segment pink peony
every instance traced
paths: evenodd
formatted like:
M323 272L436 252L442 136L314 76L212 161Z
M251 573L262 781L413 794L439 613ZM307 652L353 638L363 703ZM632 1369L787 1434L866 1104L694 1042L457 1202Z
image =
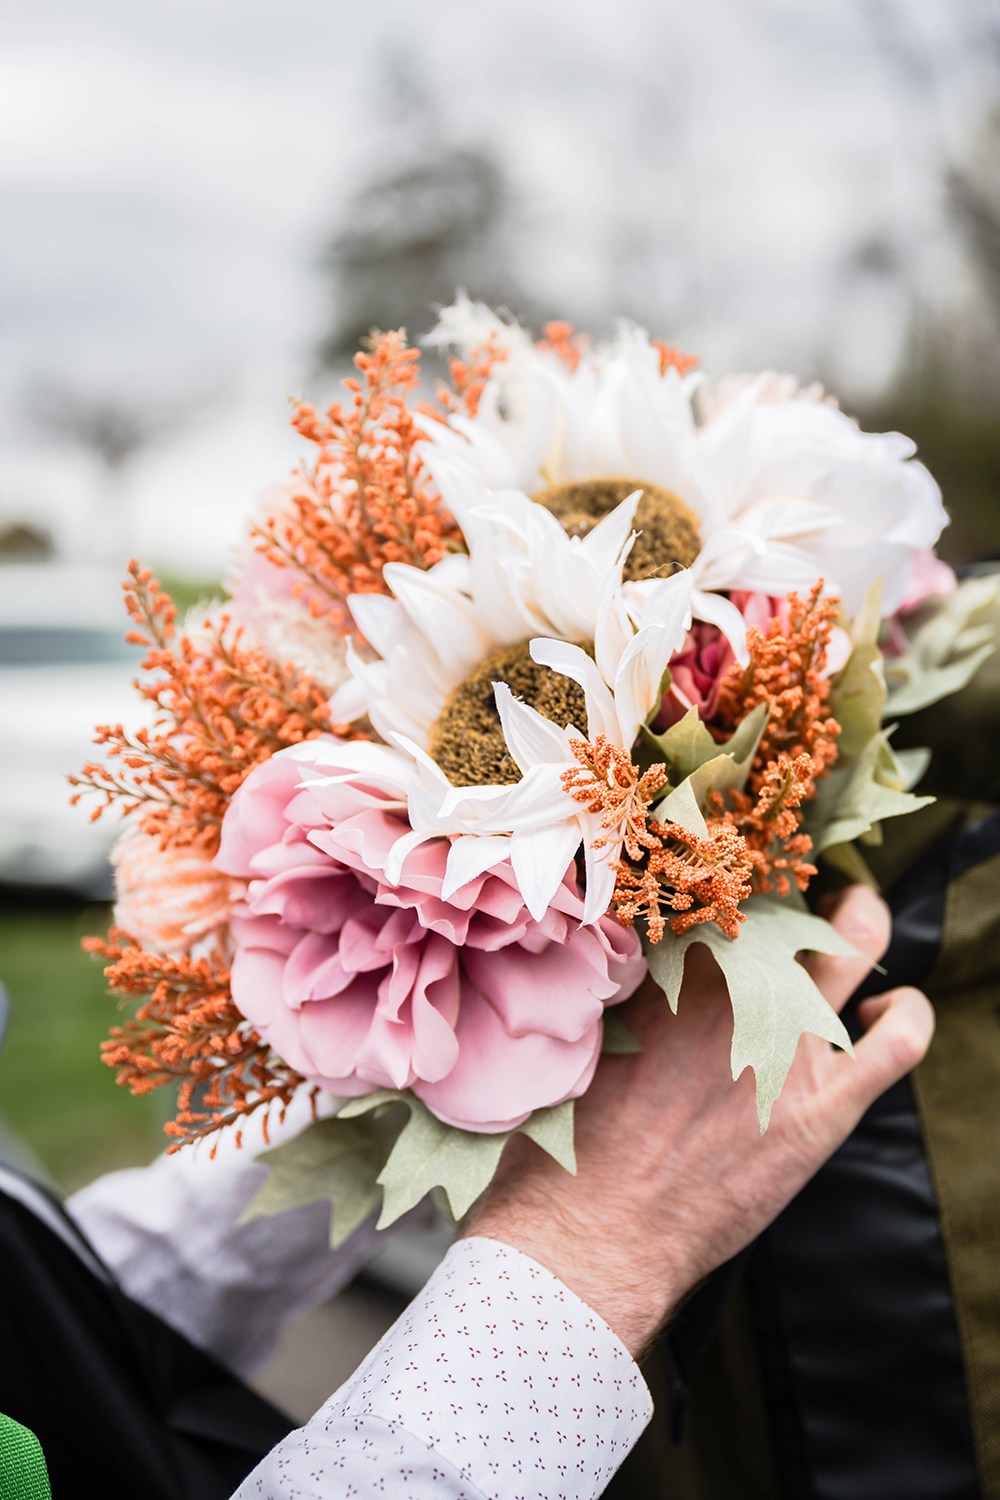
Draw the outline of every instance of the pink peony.
M572 865L542 921L531 919L506 861L479 875L445 901L440 898L450 840L433 838L408 854L399 886L388 883L384 866L394 843L409 832L402 795L377 774L338 773L334 738L280 752L253 772L235 795L224 821L218 868L250 880L245 903L234 909L232 991L236 1006L284 1059L311 1081L337 1095L362 1095L380 1087L409 1088L443 1121L475 1131L502 1131L520 1123L535 1109L581 1095L591 1080L601 1047L603 1007L630 996L646 974L637 937L606 916L597 925L580 926L583 904Z

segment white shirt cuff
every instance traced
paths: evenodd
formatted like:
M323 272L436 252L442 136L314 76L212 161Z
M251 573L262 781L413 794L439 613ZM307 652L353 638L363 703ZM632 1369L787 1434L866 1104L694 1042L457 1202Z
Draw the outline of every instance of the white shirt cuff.
M411 1494L412 1470L401 1469L399 1489L391 1483L392 1460L413 1437L444 1462L435 1495L466 1493L448 1484L450 1476L487 1500L593 1500L600 1495L652 1416L650 1395L627 1349L602 1319L548 1270L516 1250L490 1239L470 1238L454 1245L428 1284L352 1377L303 1428L287 1437L243 1484L238 1498L334 1494L348 1480L361 1493Z

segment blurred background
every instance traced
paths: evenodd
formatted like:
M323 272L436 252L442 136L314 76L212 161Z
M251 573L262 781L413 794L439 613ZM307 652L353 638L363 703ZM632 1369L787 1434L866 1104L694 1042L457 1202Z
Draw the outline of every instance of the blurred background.
M348 5L340 0L41 0L6 10L0 72L0 863L0 977L13 998L11 1031L0 1064L0 1113L64 1187L107 1167L147 1159L160 1142L158 1103L121 1094L96 1057L113 1012L98 966L79 955L78 937L107 923L107 845L115 829L67 808L64 775L86 759L95 720L140 723L116 582L135 552L189 602L219 586L233 541L261 492L295 463L300 445L287 426L287 395L327 398L371 325L424 332L458 285L530 323L561 316L600 336L622 315L699 354L708 373L773 367L825 382L865 427L909 432L941 484L954 519L942 549L954 561L1000 549L1000 11L998 0L665 0L509 0L501 7L433 0Z

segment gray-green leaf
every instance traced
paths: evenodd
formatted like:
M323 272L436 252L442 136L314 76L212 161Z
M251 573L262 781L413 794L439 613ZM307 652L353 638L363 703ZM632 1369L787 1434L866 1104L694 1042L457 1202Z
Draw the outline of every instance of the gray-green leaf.
M413 1093L379 1094L353 1100L343 1107L338 1118L359 1116L374 1099L378 1108L389 1096L407 1106L410 1117L396 1139L377 1180L383 1191L383 1205L377 1228L385 1228L417 1203L435 1187L445 1190L455 1220L461 1219L491 1180L511 1131L489 1134L462 1130L439 1121ZM573 1150L573 1101L534 1112L519 1128L571 1172L576 1172Z
M260 1216L269 1216L324 1198L332 1200L331 1245L337 1249L382 1203L382 1191L377 1179L407 1118L398 1095L390 1095L391 1101L357 1119L327 1118L313 1123L291 1141L257 1156L270 1170L267 1178L242 1215L241 1223Z
M763 897L752 897L743 907L746 918L735 941L727 938L713 922L703 924L678 937L668 929L660 943L645 947L651 973L676 1012L688 948L701 942L711 950L726 980L734 1017L731 1063L734 1081L748 1065L755 1075L759 1124L763 1134L796 1052L799 1036L809 1031L851 1052L851 1043L842 1023L795 955L802 950L857 956L857 950L824 920Z

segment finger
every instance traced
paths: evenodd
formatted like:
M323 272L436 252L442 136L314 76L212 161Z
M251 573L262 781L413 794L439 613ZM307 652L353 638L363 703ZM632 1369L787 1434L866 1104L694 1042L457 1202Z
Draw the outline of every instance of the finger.
M811 956L806 965L815 982L833 1008L839 1012L850 996L886 951L891 933L891 918L885 902L868 886L857 884L846 888L825 913L838 933L860 951L858 957L818 954Z
M925 995L917 989L907 987L894 990L865 1002L859 1009L859 1016L868 1028L856 1046L853 1061L845 1054L840 1060L843 1066L838 1067L834 1089L840 1092L842 1103L859 1117L885 1091L914 1068L924 1057L933 1035L935 1023L934 1011Z

